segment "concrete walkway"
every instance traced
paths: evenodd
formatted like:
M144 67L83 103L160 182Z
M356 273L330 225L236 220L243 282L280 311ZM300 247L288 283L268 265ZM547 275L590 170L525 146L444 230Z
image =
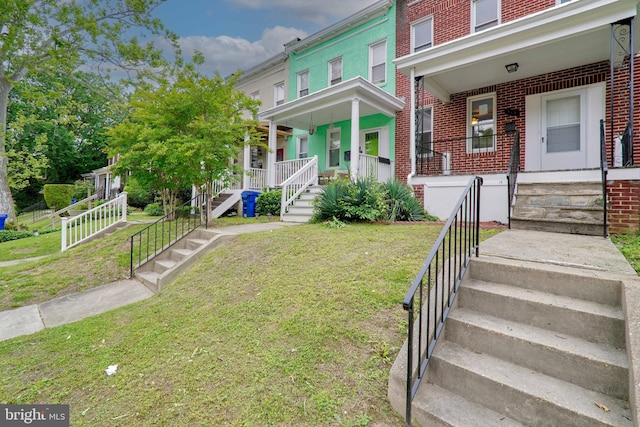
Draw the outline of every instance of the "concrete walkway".
M151 297L155 293L135 279L119 281L93 288L83 292L68 295L46 302L0 312L0 341L34 333L43 329L73 322ZM270 223L261 223L215 228L216 232L227 235L235 235L248 233L268 231L297 224L289 223L274 222ZM19 264L19 261L10 261L0 266ZM36 258L29 258L22 262L32 261Z

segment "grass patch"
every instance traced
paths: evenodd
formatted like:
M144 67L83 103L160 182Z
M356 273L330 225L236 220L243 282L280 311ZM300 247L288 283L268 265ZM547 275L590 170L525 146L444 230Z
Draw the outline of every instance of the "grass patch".
M61 232L57 232L49 233L11 241L0 243L0 261L9 261L42 256L54 254L60 252L61 244Z
M400 302L442 227L422 224L384 225L357 224L333 230L318 224L284 228L265 233L239 235L203 258L190 270L151 299L75 323L0 343L0 403L68 403L71 407L71 426L154 425L312 426L403 425L403 420L390 406L386 397L389 368L405 338L406 316ZM106 376L104 370L111 364L119 364L117 375ZM482 231L485 237L495 231Z
M612 241L618 248L638 274L640 275L640 231L635 233L628 233L610 236Z

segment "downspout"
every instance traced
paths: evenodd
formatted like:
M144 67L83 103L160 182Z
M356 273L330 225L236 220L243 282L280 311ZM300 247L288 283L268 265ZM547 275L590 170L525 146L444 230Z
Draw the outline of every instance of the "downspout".
M413 190L412 179L416 174L416 170L415 141L415 119L416 115L415 104L415 68L412 68L410 74L410 79L411 83L410 90L410 121L409 119L410 127L409 143L410 147L410 162L411 168L410 172L407 177L407 185Z

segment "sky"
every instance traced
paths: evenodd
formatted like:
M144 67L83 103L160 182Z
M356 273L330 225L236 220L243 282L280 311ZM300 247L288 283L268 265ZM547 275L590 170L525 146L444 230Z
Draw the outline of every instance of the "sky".
M166 0L154 13L168 29L177 34L185 57L190 58L193 51L198 50L204 54L206 61L200 71L213 74L217 71L224 77L240 69L247 69L284 51L283 45L296 37L304 38L330 25L343 19L375 2L375 0Z

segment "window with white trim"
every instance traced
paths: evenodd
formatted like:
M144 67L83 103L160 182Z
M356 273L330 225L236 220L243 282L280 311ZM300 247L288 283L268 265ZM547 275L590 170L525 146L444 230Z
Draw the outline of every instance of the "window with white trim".
M493 93L467 98L467 105L468 109L467 116L468 141L467 148L467 152L483 152L495 150L496 116L496 95Z
M372 83L381 84L386 82L386 68L387 45L386 40L384 40L370 45L369 54L369 79Z
M342 81L342 56L329 61L328 68L329 82L329 86L334 85Z
M411 44L412 52L417 52L431 47L433 43L433 17L428 18L412 24L411 29Z
M426 106L416 110L416 156L419 158L425 158L433 156L432 122L432 106Z
M328 154L327 163L328 167L338 167L340 164L340 155L341 135L340 128L336 128L328 130L327 136L328 142Z
M284 89L284 82L281 82L274 85L274 102L275 106L283 104L285 100Z
M472 0L472 28L474 32L477 32L498 25L500 22L500 0Z
M309 94L309 72L310 71L307 70L300 72L297 77L298 89L298 96L301 97L305 96Z
M302 136L298 136L297 153L297 158L301 159L303 158L307 158L308 156L308 136L306 135L300 135Z

